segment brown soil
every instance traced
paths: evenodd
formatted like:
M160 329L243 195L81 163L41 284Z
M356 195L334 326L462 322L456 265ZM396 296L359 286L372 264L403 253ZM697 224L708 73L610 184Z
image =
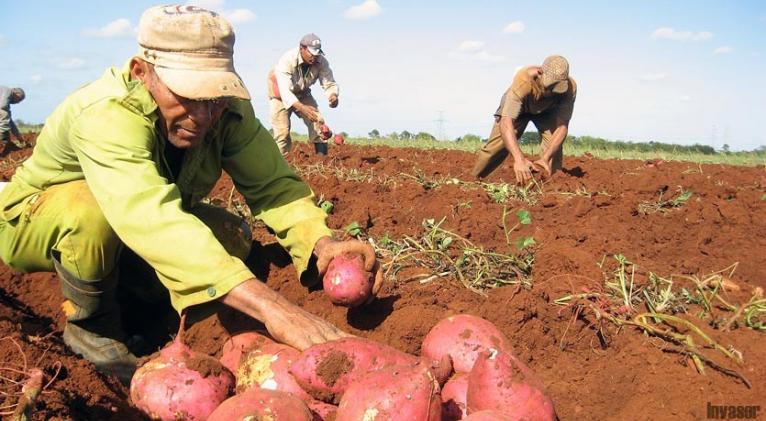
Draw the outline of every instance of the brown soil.
M766 172L763 167L753 168L666 162L655 166L639 161L605 161L587 157L566 158L565 169L543 185L544 192L535 205L508 204L514 210L523 207L530 211L534 222L513 234L534 236L537 243L532 289L505 287L490 291L486 297L468 291L453 278L427 282L387 282L375 303L354 310L333 306L322 291L303 288L265 228L256 228L254 250L248 262L258 276L293 302L355 334L389 344L405 352L418 353L422 338L437 321L450 314L471 313L491 320L509 336L518 355L545 382L561 419L698 419L707 417L707 405L766 405L766 352L762 334L739 326L726 334L696 320L714 339L743 353L744 365L716 359L739 372L753 383L749 389L741 381L708 367L705 375L698 374L685 356L673 351L673 346L628 327L618 330L586 311L573 316L573 308L554 305L553 300L569 293L599 289L605 277L599 263L607 256L620 253L639 265L639 278L647 273L703 275L740 263L732 279L742 290L726 296L736 303L747 299L753 286L766 287L766 202L761 199L766 189ZM317 195L336 204L328 225L337 230L356 220L372 237L418 235L423 219L446 217L445 227L486 248L507 250L502 224L503 205L493 202L484 191L452 184L439 186L417 182L418 174L430 179L453 178L469 181L474 155L465 152L345 146L334 147L327 158L314 157L308 145L300 144L289 160L300 169L319 162L396 178L396 182L378 183L342 180L328 173L306 177ZM0 264L0 337L12 337L20 345L29 365L43 368L49 380L62 367L40 397L33 420L124 420L143 419L129 404L127 389L96 372L90 364L71 354L61 342L63 320L59 307L62 300L54 275L45 273L21 275ZM258 326L242 316L226 310L189 326L186 341L194 350L217 356L229 333ZM143 305L134 307L129 329L146 336L153 351L159 348L177 328L178 318L164 308L153 312ZM635 211L639 202L656 200L661 190L671 195L680 187L694 191L692 199L680 208L645 216ZM0 362L3 367L19 367L19 349L8 339L0 341ZM14 172L6 165L29 154L29 150L14 152L3 160L1 176L6 179ZM489 178L490 183L513 179L508 162ZM232 181L224 176L212 196L227 199ZM14 402L6 398L0 405Z

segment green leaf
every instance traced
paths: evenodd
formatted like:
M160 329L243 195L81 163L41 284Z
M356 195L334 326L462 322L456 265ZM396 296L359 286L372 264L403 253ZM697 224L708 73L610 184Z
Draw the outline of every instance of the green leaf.
M362 234L363 231L361 227L358 222L354 221L348 225L344 228L345 232L350 235L356 237Z
M324 212L328 214L332 213L333 209L334 209L334 205L332 202L328 201L322 201L319 205L319 206Z
M517 248L521 250L527 247L532 246L536 244L536 242L534 238L530 236L526 236L528 237L520 237L517 241Z
M520 209L522 210L517 211L516 215L518 220L520 224L525 225L530 225L532 221L530 212L524 209Z
M444 237L440 242L439 247L442 251L443 250L447 249L452 242L453 242L453 238L449 236L446 236L448 237Z
M762 201L766 201L766 193L762 195L761 199Z

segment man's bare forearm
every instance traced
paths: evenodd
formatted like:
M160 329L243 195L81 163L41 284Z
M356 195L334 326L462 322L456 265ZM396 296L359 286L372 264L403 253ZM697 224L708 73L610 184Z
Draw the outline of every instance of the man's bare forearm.
M568 133L568 129L566 125L561 125L555 130L548 148L544 152L540 158L546 161L550 160L553 155L560 149Z
M524 158L523 153L520 148L516 136L513 119L506 117L500 117L500 131L505 147L511 154L516 161L520 160Z
M285 304L281 302L288 303L287 300L265 284L259 281L255 277L247 280L231 290L221 300L222 303L254 318L265 323L265 317L273 307Z

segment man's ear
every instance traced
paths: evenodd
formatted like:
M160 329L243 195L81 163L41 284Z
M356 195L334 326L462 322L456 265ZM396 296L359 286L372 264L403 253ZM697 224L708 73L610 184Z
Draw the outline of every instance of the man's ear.
M135 80L139 80L145 82L148 72L148 64L144 61L136 57L133 57L130 62L129 66L130 70L131 79Z

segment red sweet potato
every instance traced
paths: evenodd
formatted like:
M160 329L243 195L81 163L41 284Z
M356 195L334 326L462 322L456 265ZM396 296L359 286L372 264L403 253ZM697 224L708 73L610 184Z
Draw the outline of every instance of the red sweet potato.
M290 393L303 400L312 398L300 387L289 371L291 365L299 358L300 354L298 350L287 345L276 343L262 345L259 349L253 349L243 356L236 373L236 392L240 393L253 388L262 388Z
M192 351L182 342L184 318L182 318L180 330L173 343L160 351L158 356L151 359L138 369L131 380L130 395L134 405L153 419L167 421L182 419L191 421L196 420L205 420L216 407L230 395L234 382L234 376L213 357Z
M334 405L317 400L313 399L309 399L311 400L305 401L313 416L313 421L334 421L337 411L338 407Z
M363 420L386 421L412 420L425 421L441 421L441 400L439 394L439 385L431 372L425 364L420 364L415 366L391 366L369 374L364 378L354 383L347 389L340 402L335 421L358 421Z
M372 293L373 281L371 274L365 271L362 256L355 254L344 254L333 257L323 278L323 284L324 290L334 304L350 307L356 307L366 302L370 297Z
M258 348L267 343L275 343L272 339L260 333L253 331L247 331L233 335L223 344L222 351L222 355L219 362L232 372L236 373L238 367L243 353L251 349Z
M459 373L469 373L480 352L490 348L502 349L510 352L512 350L510 342L507 338L494 324L480 317L465 314L448 317L438 322L429 332L424 339L421 348L421 354L432 360L440 360L445 355L450 355L454 370Z
M509 415L499 411L491 410L485 410L473 413L462 419L464 421L523 421L523 419L513 417Z
M209 417L208 421L260 420L281 421L312 421L312 414L304 402L289 393L265 389L255 388L230 398L223 402Z
M442 421L454 421L464 419L467 415L466 402L466 398L468 383L468 374L458 373L445 383L442 389L441 395L442 403Z
M509 352L493 349L481 353L468 377L468 386L466 399L468 414L484 410L495 410L505 413L514 420L543 421L551 421L556 419L553 403L547 395L541 382L530 369Z
M369 373L385 367L397 365L416 365L419 361L418 357L404 353L392 347L363 338L349 337L312 346L302 352L299 358L292 364L290 371L302 388L317 399L329 402L337 402L349 385L363 378Z

